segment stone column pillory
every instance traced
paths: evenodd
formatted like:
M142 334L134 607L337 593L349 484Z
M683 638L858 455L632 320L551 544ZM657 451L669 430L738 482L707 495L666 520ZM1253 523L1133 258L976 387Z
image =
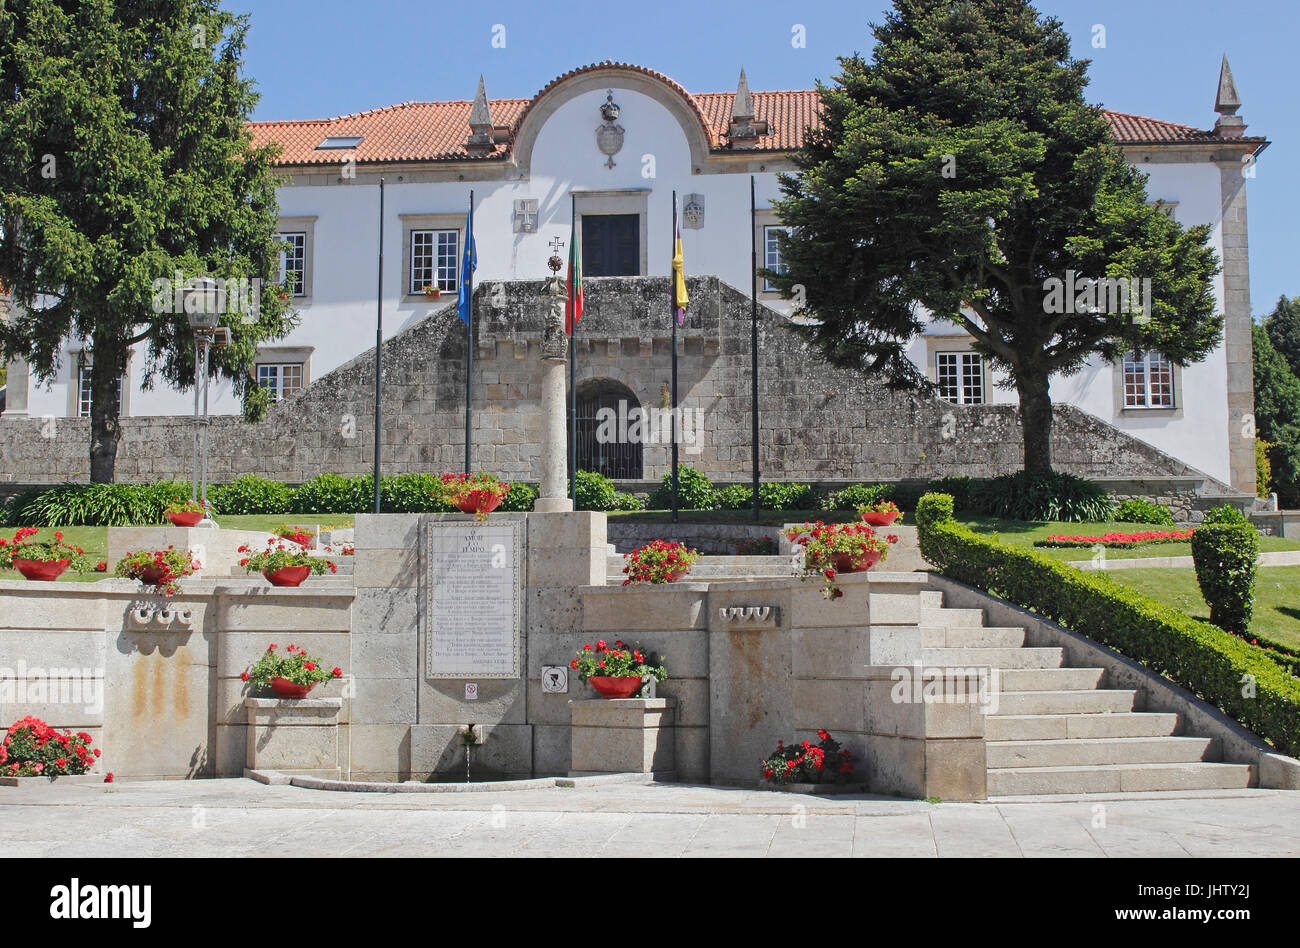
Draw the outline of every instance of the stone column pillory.
M567 470L567 438L566 425L567 395L565 373L568 340L564 328L565 285L556 274L544 282L543 299L546 307L545 326L542 344L542 397L541 404L543 419L540 465L540 492L534 508L537 512L565 512L573 510L573 501L568 497Z

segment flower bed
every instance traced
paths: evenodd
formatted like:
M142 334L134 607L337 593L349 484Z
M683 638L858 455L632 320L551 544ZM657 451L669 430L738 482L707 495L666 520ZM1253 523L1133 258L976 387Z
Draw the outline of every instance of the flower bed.
M1183 531L1156 531L1136 533L1109 533L1097 536L1069 535L1053 535L1041 540L1035 541L1033 545L1042 548L1058 548L1091 547L1099 544L1107 547L1118 548L1135 548L1155 544L1188 542L1195 532L1191 529Z
M86 774L100 755L100 750L89 748L94 739L88 733L80 732L74 735L69 730L60 733L40 719L28 716L10 725L7 735L0 744L0 775L8 777L53 777Z

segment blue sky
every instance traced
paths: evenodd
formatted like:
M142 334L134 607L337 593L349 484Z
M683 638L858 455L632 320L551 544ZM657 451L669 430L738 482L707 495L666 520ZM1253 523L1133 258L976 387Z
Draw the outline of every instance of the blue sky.
M577 66L607 59L634 62L667 73L692 92L733 90L742 64L754 89L806 88L834 74L837 55L871 50L870 22L879 21L889 4L880 0L834 0L792 4L770 0L657 0L653 2L482 2L462 4L406 0L227 0L226 7L253 17L246 66L262 92L256 119L320 118L413 100L472 98L479 73L484 73L490 97L530 97L557 75ZM1038 0L1038 9L1062 19L1074 40L1075 55L1092 59L1089 99L1109 107L1209 129L1220 60L1227 52L1242 99L1248 133L1272 140L1248 186L1253 311L1269 313L1279 295L1300 296L1295 223L1300 214L1300 188L1293 155L1300 144L1300 111L1294 89L1296 47L1300 34L1300 7L1295 0L1259 0L1227 7L1219 0ZM792 44L794 26L802 25L807 44L799 49ZM1093 48L1095 26L1105 27L1105 48Z

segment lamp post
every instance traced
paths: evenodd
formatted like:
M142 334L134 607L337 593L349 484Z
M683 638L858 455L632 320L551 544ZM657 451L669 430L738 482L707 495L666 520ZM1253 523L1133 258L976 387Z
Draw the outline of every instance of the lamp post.
M210 351L215 339L218 322L218 289L216 281L210 277L201 277L189 282L183 289L184 306L188 321L195 338L194 470L191 500L205 505L204 518L197 526L217 527L208 509L206 493L207 469L208 398Z

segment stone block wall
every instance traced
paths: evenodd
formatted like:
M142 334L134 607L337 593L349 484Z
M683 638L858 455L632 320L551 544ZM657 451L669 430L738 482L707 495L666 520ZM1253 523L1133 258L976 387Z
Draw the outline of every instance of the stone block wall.
M890 392L854 373L829 368L789 328L784 316L760 306L760 459L765 478L782 480L851 482L956 475L991 476L1020 468L1023 454L1015 406L962 406ZM232 416L216 417L210 429L211 478L219 484L247 472L298 483L324 471L359 475L372 470L375 353L371 350L313 382L301 395L273 407L264 421L254 425ZM540 280L481 284L476 292L474 442L475 466L511 479L536 481L541 427ZM682 445L681 462L702 469L714 480L747 480L750 467L750 304L746 295L712 276L688 279L692 302L686 323L679 331L679 392L682 409L704 417L697 442ZM385 472L458 470L462 466L466 339L463 325L450 304L384 342L383 452ZM578 383L609 378L628 387L643 407L667 408L671 369L666 277L629 277L586 280L587 306L576 337ZM1058 405L1052 443L1058 468L1085 476L1195 476L1198 472L1081 410ZM88 478L88 419L0 417L0 481L36 484ZM135 482L190 476L192 420L186 416L125 418L117 466L118 481ZM670 445L662 442L644 445L644 478L654 480L670 468Z

